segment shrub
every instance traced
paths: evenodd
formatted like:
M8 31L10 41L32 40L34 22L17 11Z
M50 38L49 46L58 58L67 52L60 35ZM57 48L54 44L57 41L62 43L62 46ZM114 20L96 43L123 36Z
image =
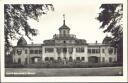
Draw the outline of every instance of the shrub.
M108 67L121 66L120 64L114 63L89 63L85 62L87 63L83 62L68 62L67 64L59 63L54 63L44 62L46 63L42 63L30 64L25 65L19 64L14 64L6 65L6 68L90 68L103 67Z
M5 64L5 68L24 68L25 66L21 64L18 64L14 63L12 64Z

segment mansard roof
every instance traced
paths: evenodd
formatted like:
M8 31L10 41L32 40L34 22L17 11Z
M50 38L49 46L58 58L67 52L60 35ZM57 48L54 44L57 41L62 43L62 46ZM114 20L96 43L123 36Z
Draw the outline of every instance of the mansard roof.
M85 39L74 39L75 38L71 39L66 39L68 38L64 39L60 38L58 39L54 39L44 40L44 44L42 45L69 45L67 44L74 45L87 45L87 43ZM73 41L72 40L74 41L74 43L70 42L71 43L67 43L61 42L63 43L58 43L54 42L57 40L62 41L71 41L69 40Z
M97 43L88 43L88 46L111 46L109 44Z

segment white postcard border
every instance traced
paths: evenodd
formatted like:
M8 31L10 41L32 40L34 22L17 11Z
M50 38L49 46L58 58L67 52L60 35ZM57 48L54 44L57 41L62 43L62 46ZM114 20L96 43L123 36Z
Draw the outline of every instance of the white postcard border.
M43 3L41 4L48 3L52 3L52 0L51 1L49 0L50 1L46 0L47 1L45 3L44 1L46 1L44 0L4 0L0 1L3 4L1 5L0 6L1 10L0 23L1 27L0 32L0 47L1 63L1 78L2 82L126 82L127 80L127 10L126 12L127 8L127 0L105 0L99 1L101 0L94 0L100 3L123 3L123 15L124 13L123 17L124 25L123 30L124 28L123 32L124 30L123 34L124 38L123 45L123 51L124 55L123 60L123 74L125 75L121 76L90 76L80 77L82 76L75 77L77 76L73 77L5 77L4 74L5 76L4 60L4 27L3 29L4 25L4 4L14 3L17 4L15 3L22 4L20 3L25 4L29 4L33 3L33 4L37 3L39 4ZM89 1L95 1L93 0L86 0ZM81 0L80 0L78 1L83 1ZM56 1L58 0L54 0Z

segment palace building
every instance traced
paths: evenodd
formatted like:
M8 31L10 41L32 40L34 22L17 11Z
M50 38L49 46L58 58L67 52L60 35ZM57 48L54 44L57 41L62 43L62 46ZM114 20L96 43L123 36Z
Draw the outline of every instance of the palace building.
M65 19L64 17L63 24L59 29L59 34L57 34L53 35L53 38L48 40L44 40L43 44L37 44L31 43L33 44L27 44L26 40L22 37L18 40L17 44L18 45L14 47L13 61L14 63L25 64L29 64L41 62L56 61L70 61L68 62L77 61L83 62L98 63L107 63L116 62L117 60L117 53L116 49L112 47L108 44L97 43L87 43L85 39L80 39L75 36L77 35L71 34L70 33L70 29L65 23Z

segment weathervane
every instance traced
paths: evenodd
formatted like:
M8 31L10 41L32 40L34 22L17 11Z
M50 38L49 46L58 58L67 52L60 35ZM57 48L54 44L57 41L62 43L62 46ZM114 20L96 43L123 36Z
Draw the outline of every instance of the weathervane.
M65 26L65 14L63 14L63 22Z
M65 21L65 14L63 14L63 18Z

